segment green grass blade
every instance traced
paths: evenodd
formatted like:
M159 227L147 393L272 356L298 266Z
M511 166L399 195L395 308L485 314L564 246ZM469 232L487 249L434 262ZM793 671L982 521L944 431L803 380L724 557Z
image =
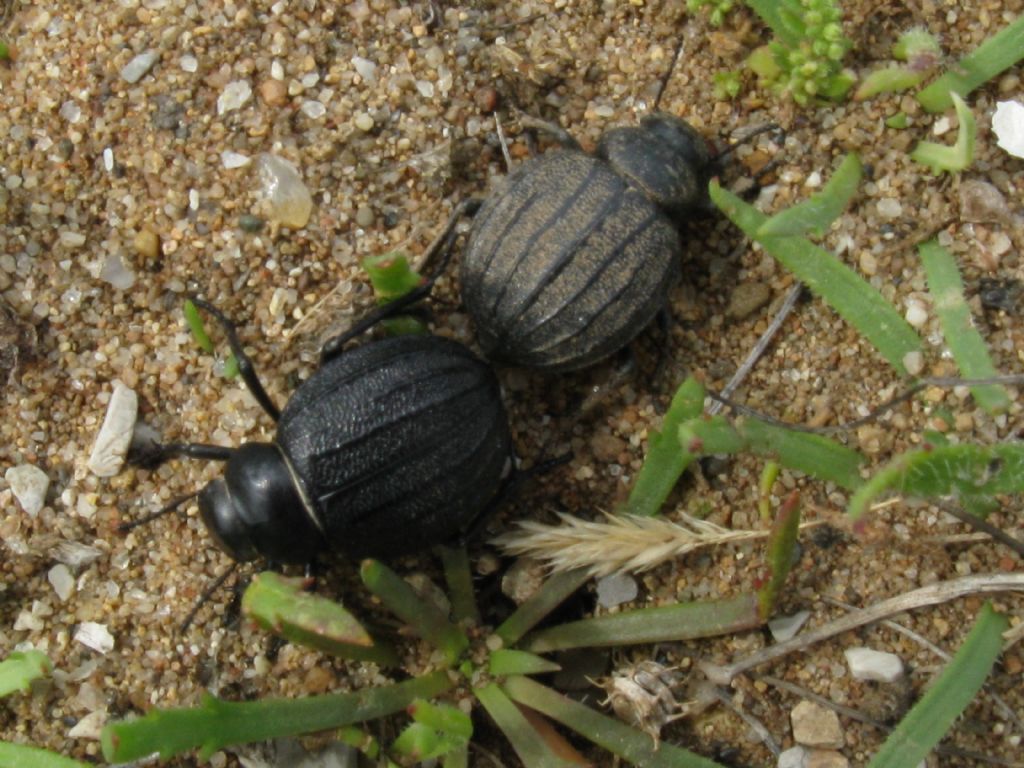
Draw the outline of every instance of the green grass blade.
M744 594L719 600L672 604L592 617L540 630L525 638L521 646L534 654L583 647L604 647L643 643L667 642L728 634L760 626L763 622L760 614L757 595Z
M560 757L548 744L544 738L495 682L473 690L475 695L491 717L508 739L522 762L528 768L565 768L579 764Z
M408 584L392 570L378 561L369 559L361 563L360 574L365 585L376 595L389 610L405 622L419 635L444 653L449 663L454 664L469 646L469 641L464 632L451 622L438 608L422 600Z
M1009 625L1007 618L997 613L986 602L977 621L961 647L926 693L903 718L869 764L869 768L900 768L919 765L944 736L980 689L1000 654L1002 643L1002 634Z
M562 667L554 662L537 655L524 651L506 648L493 651L489 656L488 671L494 677L513 675L533 675L559 671Z
M164 759L199 748L201 760L226 746L337 728L403 711L416 699L435 697L456 685L444 669L432 673L400 683L352 692L295 699L267 699L249 702L227 702L207 695L199 707L155 710L140 718L108 724L102 731L101 741L104 758L110 762L123 763L157 753Z
M983 502L997 494L1018 493L1024 491L1024 443L1012 442L986 446L966 444L941 446L902 454L873 476L852 496L847 511L852 520L857 520L865 513L872 502L884 491L893 490L907 496L930 498L951 495L962 498L967 509L973 512L984 507Z
M214 353L214 345L207 332L201 316L194 303L190 300L186 300L184 306L183 310L186 322L192 335L200 349L209 354Z
M734 425L722 416L716 416L709 419L697 419L684 423L679 430L680 443L688 450L697 455L732 454L747 451L778 462L787 467L838 485L849 490L855 489L863 483L859 470L865 460L858 452L824 436L791 430L754 419L738 419Z
M856 193L862 177L862 167L859 158L854 152L846 156L831 178L821 190L806 200L776 214L767 220L758 230L758 238L769 236L798 236L810 233L820 237L827 232L831 224L843 211Z
M506 681L503 688L512 699L560 723L628 762L644 768L723 768L720 764L689 751L664 742L657 743L646 733L570 699L526 677L513 677Z
M919 142L910 155L913 161L929 166L934 173L963 171L973 162L977 129L974 117L970 109L958 94L952 92L951 96L959 122L957 139L953 146L926 141Z
M682 384L675 394L663 422L661 432L652 430L649 434L647 455L624 507L621 511L636 515L651 516L658 514L662 506L693 457L680 448L676 436L679 425L684 421L698 417L702 413L705 393L700 383L691 377Z
M408 712L415 722L428 726L434 730L460 739L465 742L471 738L473 731L471 717L456 706L433 704L425 699L419 699L410 705Z
M89 768L90 764L81 762L40 748L0 741L0 768Z
M586 568L554 574L548 578L537 592L522 604L493 633L502 641L504 647L508 648L516 644L518 640L544 618L588 580L589 576Z
M272 572L266 572L254 576L242 599L242 612L264 629L279 635L290 641L345 658L373 661L383 666L399 666L399 658L391 647L374 640L353 615L337 603L303 590L304 579L288 578Z
M796 561L795 552L801 517L798 494L794 491L783 504L773 523L767 546L769 573L764 585L758 591L758 602L762 620L766 622L771 618L784 583Z
M969 308L964 297L962 280L953 255L933 240L918 246L927 278L929 290L948 345L961 372L967 378L989 378L995 376L997 372L990 359L982 336L973 325ZM1004 387L997 385L972 386L971 392L978 404L991 415L1005 411L1011 403Z
M848 322L856 328L897 371L906 375L903 359L909 353L920 349L922 342L912 328L884 298L864 280L830 253L799 237L758 237L758 232L768 218L715 182L710 185L711 199L731 221L762 245L764 249L831 306Z
M904 66L893 66L871 72L861 83L853 95L853 99L859 101L868 99L882 93L899 92L916 86L924 79L924 74Z
M46 654L36 649L26 651L13 651L0 665L0 697L6 696L15 691L28 692L32 681L49 675L52 671L52 664Z
M457 621L467 620L478 624L480 619L475 599L471 568L468 553L465 546L450 547L441 545L438 550L442 563L449 596L452 602L453 617Z
M950 91L964 96L1024 58L1024 15L1021 15L1001 31L985 40L979 47L956 63L950 70L918 94L917 100L927 112L942 112L951 106Z

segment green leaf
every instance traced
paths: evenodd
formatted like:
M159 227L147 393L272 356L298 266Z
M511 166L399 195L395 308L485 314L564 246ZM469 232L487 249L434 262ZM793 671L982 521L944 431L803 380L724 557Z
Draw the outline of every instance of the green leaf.
M287 578L271 571L255 575L243 596L242 612L263 628L296 643L345 658L373 661L384 666L398 666L400 661L393 649L374 640L353 615L336 602L305 591L303 579Z
M8 60L11 58L10 53L10 49L7 43L3 41L0 41L0 60Z
M566 697L526 677L513 677L506 681L503 688L512 699L560 723L631 764L648 768L723 768L720 764L689 751L665 742L656 742L648 734Z
M458 738L463 742L467 742L471 737L473 733L472 721L469 715L457 707L432 703L424 699L418 699L410 705L408 711L413 720L441 733Z
M421 599L409 585L391 569L376 560L368 559L361 564L360 575L365 585L376 595L389 610L405 622L421 637L443 652L450 664L454 664L469 646L469 640L459 627L451 623L443 612L432 604Z
M762 620L766 622L771 618L785 582L795 561L795 552L801 518L798 493L794 492L781 507L772 527L768 543L769 576L766 582L758 591L759 608Z
M917 86L924 79L924 73L913 70L907 67L887 67L870 73L861 83L854 94L853 98L858 101L865 100L882 93L900 92Z
M391 749L397 755L419 762L439 758L465 745L468 740L452 735L439 732L420 722L414 722L407 726L393 743Z
M950 94L959 120L959 129L957 139L953 146L926 141L919 142L909 157L916 162L929 166L934 173L962 171L969 167L974 157L976 134L976 123L970 109L959 95L954 92Z
M374 291L379 303L384 304L402 296L422 284L424 278L411 268L404 254L396 251L365 258L362 263L369 275Z
M938 57L941 53L941 49L937 40L926 28L914 28L903 33L893 47L892 51L894 58L903 61L910 61L926 54Z
M969 308L963 294L963 284L953 255L933 240L918 246L927 278L929 290L947 343L960 370L965 377L974 379L991 378L997 374L989 356L982 336L973 325ZM1005 411L1010 405L1010 400L1004 388L998 385L971 386L971 392L978 404L990 414L995 414Z
M756 627L763 623L758 608L758 600L755 595L744 594L719 600L672 604L592 617L540 630L525 638L521 647L534 653L541 653L583 647L604 647L643 643L667 642L728 634Z
M908 127L909 121L907 114L901 111L891 116L885 120L886 126L895 130L902 130Z
M543 737L511 700L494 682L485 686L474 689L474 694L500 729L506 736L524 765L533 768L566 768L578 764L562 758L554 752Z
M902 719L869 764L869 768L900 768L919 765L946 734L980 690L1000 654L1002 643L1002 634L1008 627L1009 623L1006 617L996 613L987 602L970 633L954 657L923 696Z
M202 761L225 746L332 729L378 718L404 710L416 699L435 697L456 685L444 669L432 673L400 683L339 694L332 694L296 699L267 699L249 702L228 702L206 695L198 708L156 709L141 718L107 724L102 731L101 741L104 758L110 762L123 763L157 753L164 759L199 748Z
M809 232L820 237L827 232L831 224L842 212L856 193L861 180L862 168L859 158L854 152L846 156L832 177L822 190L806 200L780 212L770 218L759 228L756 239L768 236L802 235Z
M0 741L0 768L90 768L90 764L81 762L40 748Z
M977 49L960 60L946 73L918 94L917 100L926 111L934 113L943 111L951 106L951 91L965 97L973 90L1015 64L1024 57L1024 15L1020 15L1004 29L984 41Z
M921 340L911 327L881 295L853 271L828 252L799 237L757 237L767 217L713 181L710 187L711 199L731 221L762 245L764 249L831 306L863 335L900 374L907 374L902 360L910 352L920 350Z
M512 675L533 675L559 671L562 667L556 663L537 655L524 651L512 649L497 649L490 654L488 665L488 670L491 675L496 677Z
M524 635L578 589L589 577L588 571L583 568L551 575L536 593L519 606L494 632L494 636L499 639L506 648L513 646Z
M480 619L475 600L469 557L465 546L450 547L441 545L438 550L442 562L449 595L452 602L453 615L456 621L470 621L474 623L479 623Z
M26 651L13 651L0 665L0 697L6 696L15 691L28 692L32 681L49 675L52 671L52 664L46 654L36 649Z
M201 316L194 303L190 300L186 300L184 304L184 314L186 322L199 348L210 355L214 352L214 346L212 341L207 333Z
M878 496L889 489L906 496L930 498L951 495L959 497L969 509L984 509L986 500L998 494L1024 492L1024 443L1011 442L987 446L966 444L943 446L905 453L897 457L866 482L850 499L847 512L853 520L859 519Z
M636 515L651 516L658 514L662 506L693 457L680 447L676 437L679 425L684 421L697 417L702 413L705 394L703 386L691 376L677 390L666 414L660 431L650 430L647 455L624 507L621 511Z

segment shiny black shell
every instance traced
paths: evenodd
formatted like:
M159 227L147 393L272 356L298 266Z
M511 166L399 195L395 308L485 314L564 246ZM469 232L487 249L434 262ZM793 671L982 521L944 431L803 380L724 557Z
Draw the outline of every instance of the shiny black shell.
M475 218L461 266L461 291L467 308L475 322L479 341L486 357L497 362L556 371L582 368L616 351L633 339L666 304L666 293L679 276L680 235L668 216L642 192L629 184L605 160L572 150L557 150L528 161L508 177L503 188L488 198Z
M363 344L329 360L295 391L279 418L276 442L285 456L302 496L324 533L329 548L351 557L390 556L421 550L457 537L491 504L510 469L513 455L507 417L493 371L462 345L438 336L401 336Z

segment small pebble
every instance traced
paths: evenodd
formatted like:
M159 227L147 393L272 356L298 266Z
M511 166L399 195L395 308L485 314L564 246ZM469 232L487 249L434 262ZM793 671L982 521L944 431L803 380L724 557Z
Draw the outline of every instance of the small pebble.
M249 214L244 214L239 217L239 227L244 231L250 233L258 233L264 228L265 224L264 220L257 216Z
M357 56L354 56L351 61L355 70L367 85L374 85L377 78L377 65L371 60Z
M997 145L1012 156L1024 159L1024 104L1017 101L1004 101L998 103L992 118L992 129L997 137Z
M5 473L5 478L24 511L31 517L36 517L45 504L45 497L50 481L45 472L30 464L25 464L7 469Z
M922 354L918 349L905 354L902 361L908 373L913 376L919 375L922 371L924 367L924 359Z
M222 115L230 111L236 110L243 106L250 98L252 94L251 87L247 81L241 80L228 83L223 90L217 100L217 111L218 115Z
M158 235L148 228L144 228L137 233L133 239L133 246L136 252L148 263L155 261L158 257L160 253L160 241Z
M300 229L308 223L312 210L312 197L294 165L284 158L265 153L258 156L256 163L260 181L259 195L269 201L270 208L269 212L270 218L289 228Z
M243 154L228 150L221 151L221 158L223 166L227 169L233 169L246 166L251 162L251 158Z
M120 75L122 79L131 84L138 82L150 69L159 58L159 52L151 49L140 54L135 57L121 70Z
M638 586L636 580L629 574L618 573L599 578L596 584L598 603L601 607L609 608L635 600L638 594Z
M1014 217L1001 191L990 183L980 180L972 179L962 181L959 187L959 202L961 219L966 222L979 223L1013 223Z
M904 669L901 659L895 654L877 651L867 648L859 647L845 649L844 653L852 676L858 680L868 680L889 683L895 682L902 678Z
M375 218L373 210L368 206L364 205L359 207L356 213L355 220L357 225L363 228L367 228L373 225Z
M110 253L105 259L100 271L99 278L119 290L128 290L135 284L135 274L126 266L118 253Z
M137 416L138 401L136 393L119 381L115 380L103 424L98 434L87 465L90 470L99 477L110 477L116 475L121 469L130 444Z
M185 54L179 60L179 65L182 70L188 73L195 73L198 68L198 61L194 55Z
M790 616L783 616L773 619L768 622L768 626L773 638L777 642L783 642L788 640L795 636L806 622L810 615L810 611L801 611Z
M902 215L902 204L897 198L884 198L879 200L876 207L878 213L882 218L891 220L897 218Z
M370 115L364 112L361 112L356 115L354 119L354 123L357 128L365 132L371 131L374 127L374 120Z
M64 602L72 595L75 589L75 579L66 565L60 563L50 568L47 574L47 578L60 600Z
M791 721L794 740L803 746L830 749L838 749L844 745L844 736L838 717L835 712L809 701L802 701L791 711Z
M916 328L922 328L928 321L928 312L924 305L917 301L908 302L905 318L910 325Z
M102 731L107 719L107 714L105 710L97 710L83 717L69 730L68 735L71 738L81 738L93 740L100 740Z
M259 88L260 97L268 106L280 106L288 102L287 86L279 80L271 78L260 83Z
M546 574L545 568L541 562L533 559L523 557L516 560L502 578L501 585L502 593L519 605L534 595L544 582Z
M727 316L735 320L742 320L768 304L772 295L770 285L763 282L745 282L736 286L732 292L726 312Z
M102 157L103 157L104 169L108 172L113 172L115 163L113 151L109 146L103 150Z
M51 553L53 558L75 570L96 561L103 553L101 549L92 546L70 541L62 541L54 547Z
M320 101L312 100L305 100L300 107L300 111L307 117L315 120L323 117L326 113L326 107Z
M114 639L105 625L93 622L82 622L74 634L74 640L102 654L109 653L115 646Z

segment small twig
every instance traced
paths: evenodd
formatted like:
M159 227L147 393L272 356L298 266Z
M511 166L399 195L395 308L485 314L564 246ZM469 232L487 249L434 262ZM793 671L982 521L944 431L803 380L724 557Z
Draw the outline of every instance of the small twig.
M886 413L928 387L951 388L962 386L968 387L995 384L1017 385L1024 384L1024 374L1014 374L975 379L947 377L923 378L903 392L890 399L863 417L843 424L825 427L812 427L801 424L780 420L730 399L731 392L724 390L721 394L708 390L707 396L731 408L737 412L766 422L770 424L795 431L826 435L849 431L876 420Z
M704 660L699 665L710 681L725 686L736 676L748 670L798 650L802 650L834 636L915 608L944 603L967 595L1013 591L1024 592L1024 574L994 574L970 576L937 583L884 600L874 605L843 617L787 641L765 648L729 665L717 665Z
M756 364L795 305L803 289L803 284L798 282L792 286L775 316L745 360L723 389L721 395L717 395L709 391L708 395L716 401L707 409L709 415L715 415L722 409L723 405L732 405L727 399L739 386Z
M1003 530L984 519L968 512L953 504L939 500L932 503L936 506L970 527L985 533L989 536L1015 551L1019 557L1024 557L1024 543Z
M716 685L714 691L718 701L734 713L755 732L765 746L776 759L781 755L781 749L766 726L759 720L752 715L736 705L728 691Z
M506 171L511 173L513 166L512 159L509 151L507 142L499 115L496 110L493 114L496 131L502 152L506 165Z

